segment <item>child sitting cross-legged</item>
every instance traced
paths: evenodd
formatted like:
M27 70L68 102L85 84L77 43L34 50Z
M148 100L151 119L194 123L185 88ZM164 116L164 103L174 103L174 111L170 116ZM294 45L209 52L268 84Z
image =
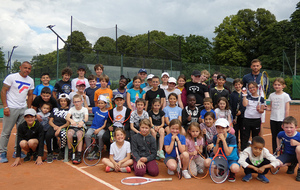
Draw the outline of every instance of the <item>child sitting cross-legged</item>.
M116 128L115 130L114 137L116 141L112 143L110 147L109 158L103 158L102 161L105 166L106 164L105 171L107 172L114 171L119 172L130 173L131 171L130 167L129 166L133 164L133 160L131 159L130 158L131 154L130 143L127 141L125 141L125 137L126 135L125 131L121 128Z
M218 134L213 137L213 142L214 146L213 151L215 155L218 152L220 141L222 150L228 161L229 167L230 172L229 173L228 181L231 182L235 182L235 173L238 173L239 171L238 156L238 152L236 142L236 137L233 135L229 133L230 128L229 126L229 122L224 118L219 118L215 123L216 128ZM205 167L210 167L211 162L213 158L207 158L204 163Z
M269 183L269 180L264 175L268 173L269 169L269 168L274 167L275 169L278 165L279 167L279 163L276 159L272 154L270 154L269 150L265 148L265 142L263 138L259 136L255 136L252 140L252 142L250 146L245 149L240 153L240 157L238 162L244 169L245 176L244 176L242 180L246 182L250 181L252 178L252 173L258 173L257 179L265 183Z
M147 173L152 176L157 176L159 173L159 169L157 164L155 160L156 154L156 142L153 136L151 134L150 136L151 123L149 119L142 119L139 125L140 133L136 134L132 137L132 154L134 159L133 164L136 177L137 176L143 176Z

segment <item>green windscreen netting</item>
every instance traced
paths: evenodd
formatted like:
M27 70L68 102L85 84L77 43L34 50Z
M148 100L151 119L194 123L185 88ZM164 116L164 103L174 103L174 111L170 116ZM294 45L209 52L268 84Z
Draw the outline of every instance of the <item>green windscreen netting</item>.
M300 99L300 76L293 76L293 85L292 89L293 95L293 99Z

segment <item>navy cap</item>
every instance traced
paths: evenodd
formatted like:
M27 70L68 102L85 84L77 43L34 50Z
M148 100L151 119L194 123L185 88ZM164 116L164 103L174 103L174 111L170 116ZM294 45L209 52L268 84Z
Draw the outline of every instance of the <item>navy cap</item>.
M141 68L138 72L138 73L145 72L147 75L147 70L143 68Z
M201 72L197 70L194 70L192 73L193 76L200 76L201 74Z
M81 65L78 67L78 71L79 70L81 69L86 70L85 66Z

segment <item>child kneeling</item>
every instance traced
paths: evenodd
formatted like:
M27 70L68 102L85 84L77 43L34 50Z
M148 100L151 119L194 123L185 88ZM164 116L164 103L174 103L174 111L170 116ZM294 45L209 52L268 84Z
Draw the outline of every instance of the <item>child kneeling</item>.
M219 148L220 141L221 143L222 141L222 145L221 147L228 161L230 171L228 179L229 182L235 182L235 173L239 173L239 164L237 163L238 159L238 153L236 141L236 137L233 135L229 133L230 128L229 123L225 118L221 118L217 120L215 124L217 131L218 134L213 137L213 145L214 143L213 153L216 154ZM213 158L207 158L204 163L205 167L210 167L211 162Z
M269 168L274 167L275 169L278 165L279 167L279 163L276 159L272 154L270 154L269 150L264 147L265 146L265 142L263 138L259 136L255 136L252 140L251 146L247 148L242 152L240 153L240 157L238 162L244 169L245 176L244 176L242 180L246 182L250 181L252 178L252 173L258 173L257 179L265 183L269 183L269 180L264 175L268 173L269 169Z
M105 166L106 164L105 171L107 172L114 171L118 172L118 171L126 173L130 173L132 168L128 167L133 164L133 160L131 159L130 158L131 151L129 142L125 140L126 133L125 132L122 128L116 128L114 133L114 137L116 141L111 144L110 149L110 153L109 158L103 158L102 161Z
M152 176L157 176L159 173L159 169L157 164L155 160L156 156L156 142L155 138L151 135L150 134L151 124L149 119L143 119L142 121L141 119L139 130L140 128L140 133L136 134L132 137L132 153L134 160L133 166L134 166L135 175L138 176L143 176L147 173Z

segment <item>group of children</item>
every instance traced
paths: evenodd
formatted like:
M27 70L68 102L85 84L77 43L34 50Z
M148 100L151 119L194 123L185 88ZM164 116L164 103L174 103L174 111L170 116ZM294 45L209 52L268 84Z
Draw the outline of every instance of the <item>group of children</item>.
M74 135L79 139L85 138L86 148L91 142L91 135L96 134L101 151L106 146L109 153L109 158L103 158L102 162L106 165L105 172L113 171L130 172L132 164L136 176L142 176L146 173L152 176L157 176L159 172L155 159L163 159L168 169L168 174L173 175L177 166L175 144L177 144L181 159L184 177L189 178L203 172L204 167L209 167L211 159L219 147L219 141L228 160L230 171L228 181L235 182L235 173L239 172L241 164L246 174L242 181L249 181L252 177L252 173L258 173L257 179L266 183L270 181L264 176L270 167L280 167L287 163L292 163L287 172L292 174L300 157L300 134L296 131L297 121L288 113L290 97L282 91L285 86L283 78L276 78L273 84L275 92L270 95L271 106L267 109L271 111L272 144L274 153L282 140L286 148L283 154L276 159L264 146L264 140L260 136L261 114L265 111L264 100L258 93L258 85L254 82L247 84L248 90L242 89L243 83L241 79L235 79L233 83L235 90L231 93L225 88L226 76L217 72L215 88L204 83L211 75L206 71L193 71L191 76L192 81L187 83L184 76L180 75L177 80L165 72L161 74L162 85L158 76L148 75L146 69L140 69L137 76L129 83L125 77L120 77L118 89L111 91L109 77L103 74L103 66L99 64L94 67L97 76L92 75L84 79L85 67L78 67L78 77L70 82L71 71L68 67L62 71L62 80L58 81L52 91L49 83L50 77L42 77L43 87L32 103L33 109L27 109L24 115L25 121L23 130L18 129L17 159L12 165L16 166L20 164L21 149L25 150L27 154L23 161L31 161L31 155L38 165L42 163L41 157L44 153L41 149L45 138L47 146L47 163L53 162L54 153L58 153L58 160L64 159L64 147L68 146L70 160L72 151L71 143ZM77 153L72 159L74 164L80 164L83 148L83 141L78 141ZM91 127L87 128L86 124L90 111L94 116ZM205 160L196 153L201 152L204 146L209 157ZM238 150L239 136L241 140L241 148L240 157ZM300 170L299 168L296 180L300 182ZM252 132L252 143L248 146L250 134ZM192 156L194 156L189 168L189 163ZM281 126L285 132L280 132ZM59 144L57 138L61 139ZM147 83L143 80L147 79Z

